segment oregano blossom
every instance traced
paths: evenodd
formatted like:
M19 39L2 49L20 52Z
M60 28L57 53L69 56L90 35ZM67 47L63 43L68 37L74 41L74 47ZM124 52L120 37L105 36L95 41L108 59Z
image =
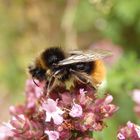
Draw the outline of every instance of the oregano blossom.
M57 125L61 124L63 121L62 113L63 115L64 111L61 110L57 105L57 101L55 101L52 99L48 98L47 101L47 103L43 103L42 106L42 107L45 111L46 113L46 117L45 121L48 122L52 121L50 120L53 119L54 123Z
M91 137L91 133L95 131L101 132L106 126L104 122L106 118L111 117L117 110L119 108L112 103L113 99L112 95L106 95L102 98L98 98L96 90L88 84L74 83L74 86L68 90L64 87L58 84L48 95L45 85L42 83L37 82L37 86L32 80L28 80L26 84L26 89L25 91L26 95L26 99L24 104L10 107L10 111L11 117L7 124L7 130L0 133L0 136L3 137L3 140L31 140L35 139L36 140L96 140ZM134 130L137 132L137 129Z

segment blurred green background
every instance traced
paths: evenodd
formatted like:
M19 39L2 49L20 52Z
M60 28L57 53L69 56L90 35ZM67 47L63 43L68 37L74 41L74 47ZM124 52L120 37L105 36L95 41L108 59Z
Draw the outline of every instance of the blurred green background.
M140 53L140 0L129 1L131 0L13 0L15 1L7 0L0 0L0 109L1 111L0 120L7 120L8 116L8 107L12 104L22 103L24 100L24 91L25 81L29 75L27 73L27 67L32 61L35 56L44 48L51 46L63 46L66 50L77 49L91 49L95 47L103 49L110 49L114 54L111 58L105 60L108 68L107 83L107 92L114 96L114 103L120 107L119 111L109 120L107 122L108 127L102 132L95 133L94 136L99 140L116 140L116 133L119 126L125 123L129 120L139 124L140 120L133 111L134 104L130 95L134 89L140 88L140 62L139 64Z

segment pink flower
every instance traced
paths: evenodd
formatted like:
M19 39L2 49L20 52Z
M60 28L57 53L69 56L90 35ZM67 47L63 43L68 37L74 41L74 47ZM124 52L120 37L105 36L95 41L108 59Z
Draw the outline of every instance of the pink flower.
M79 90L80 94L84 94L88 92L87 91L86 92L83 88Z
M28 120L29 119L25 118L26 117L22 114L15 116L13 116L10 123L12 126L14 131L14 129L17 129L23 131L27 129L29 129Z
M70 116L73 117L81 117L83 112L82 109L83 108L79 105L74 103L70 112L69 113Z
M25 112L25 108L26 110L25 106L21 105L13 106L13 105L9 107L9 110L11 114L11 115L15 116L13 115L24 114Z
M125 140L129 139L136 140L140 140L140 126L137 125L129 121L128 123L127 121L127 125L121 128L119 131L117 136L118 140Z
M113 100L113 96L109 95L105 98L105 103L108 104L112 102Z
M45 121L48 122L52 121L51 120L51 118L52 118L55 124L58 125L62 123L63 121L63 117L61 115L65 112L61 110L57 105L57 101L51 100L53 99L48 98L47 103L43 103L42 107L44 108L42 109L46 111L46 117Z
M108 95L103 98L98 98L96 95L96 90L91 87L87 84L83 84L81 83L75 82L74 86L69 90L64 87L61 87L61 85L56 86L56 88L50 92L49 96L46 96L47 91L43 84L36 82L39 87L38 87L29 79L26 86L26 101L23 105L13 106L10 107L11 119L6 125L12 133L11 140L31 140L34 138L38 140L56 140L60 139L65 140L96 140L93 138L91 138L91 131L101 131L104 127L104 119L112 116L117 109L115 105L111 103L113 99L112 95ZM138 127L135 127L135 133L139 134L139 130ZM0 133L2 137L5 137L5 133ZM7 136L6 139L2 140L7 140ZM123 133L120 134L124 135Z
M90 103L89 99L88 95L87 97L85 93L88 92L83 90L84 89L80 89L79 92L80 94L78 96L79 103L83 106L85 106Z
M46 134L48 135L49 139L50 140L55 140L59 139L59 133L56 131L50 131L46 130L45 133Z
M27 80L26 83L26 90L25 88L26 95L27 99L26 97L26 102L27 108L34 108L38 98L42 95L43 91L43 85L44 87L43 83L38 83L40 82L36 80L35 82L39 85L37 87L34 82L32 81L34 80L29 79L31 80Z
M4 125L2 126L0 126L0 140L4 140L9 138L13 136L13 134L10 127L9 128L9 123L4 123ZM7 126L4 126L5 125Z
M40 122L38 122L34 120L34 121L29 119L28 117L23 114L19 114L21 115L17 115L13 116L9 123L5 124L9 129L10 127L11 132L13 132L13 137L17 137L18 139L19 140L20 140L20 138L28 139L30 140L34 137L39 138L43 135L44 130L41 129L43 128L42 125L41 126Z
M94 49L100 49L107 50L111 51L113 55L110 57L105 58L104 60L107 64L112 65L116 64L119 60L123 54L123 50L122 47L115 44L110 40L106 39L105 39L103 40L102 40L90 46L92 47L89 48Z
M132 99L135 103L134 110L139 117L140 115L140 89L137 89L133 90L132 94L131 92Z
M123 134L119 133L118 134L117 136L119 140L125 140L125 138Z
M66 92L62 94L61 95L62 101L61 101L63 105L67 106L71 105L72 99L71 95L67 92Z
M132 99L138 104L140 104L140 89L135 89L132 93Z

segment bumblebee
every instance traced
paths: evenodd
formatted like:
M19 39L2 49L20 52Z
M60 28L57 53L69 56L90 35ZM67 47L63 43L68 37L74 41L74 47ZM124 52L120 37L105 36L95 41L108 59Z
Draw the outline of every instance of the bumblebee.
M52 47L54 48L50 48L46 49L35 59L34 64L29 66L29 72L33 78L34 79L36 79L40 81L46 81L47 89L50 90L53 86L56 80L61 81L59 82L64 83L74 77L74 79L75 79L85 84L90 84L95 88L96 88L101 84L104 79L106 74L106 70L104 65L101 59L105 57L110 55L109 51L102 50L82 51L73 51L66 53L60 48L58 47Z

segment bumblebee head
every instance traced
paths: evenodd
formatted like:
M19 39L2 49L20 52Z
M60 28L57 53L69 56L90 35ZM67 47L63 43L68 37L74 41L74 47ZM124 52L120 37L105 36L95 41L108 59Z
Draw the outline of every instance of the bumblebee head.
M28 67L29 71L29 72L32 76L34 78L39 79L37 80L41 81L45 80L46 76L45 77L46 70L42 69L43 68L36 67L32 65L31 65Z

